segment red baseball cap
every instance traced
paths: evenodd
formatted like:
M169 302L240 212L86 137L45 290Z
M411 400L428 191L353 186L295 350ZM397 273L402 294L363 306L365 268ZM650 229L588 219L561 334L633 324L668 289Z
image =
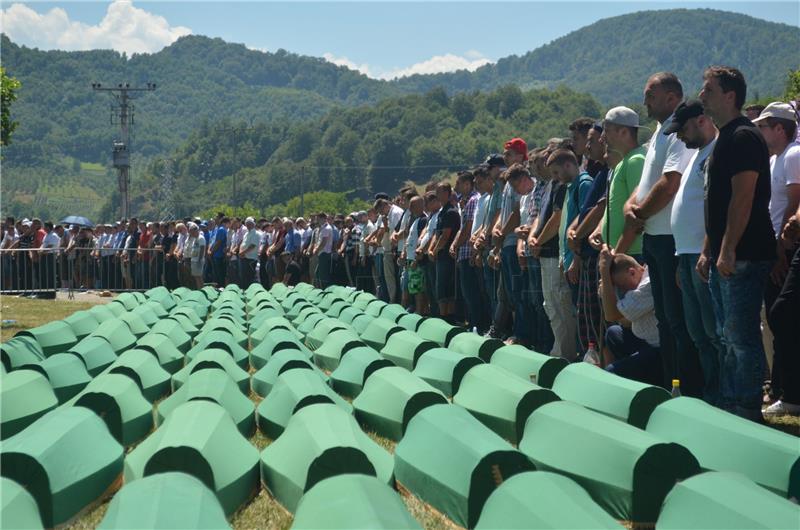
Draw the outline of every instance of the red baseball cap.
M528 160L528 151L526 142L520 138L514 138L504 143L504 150L512 150L518 153L523 155L523 160Z

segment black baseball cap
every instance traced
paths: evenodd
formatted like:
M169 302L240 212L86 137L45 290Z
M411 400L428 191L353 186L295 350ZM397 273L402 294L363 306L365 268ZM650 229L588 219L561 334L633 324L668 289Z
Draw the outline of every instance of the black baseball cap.
M703 106L700 100L692 99L680 103L674 112L674 116L672 122L662 130L663 135L669 135L678 131L691 119L704 114Z
M493 154L488 155L484 163L490 167L494 167L505 168L506 166L505 161L502 154L493 153Z
M390 197L387 193L383 192L379 192L374 195L374 200L376 200L376 201L381 199L388 200L390 199Z

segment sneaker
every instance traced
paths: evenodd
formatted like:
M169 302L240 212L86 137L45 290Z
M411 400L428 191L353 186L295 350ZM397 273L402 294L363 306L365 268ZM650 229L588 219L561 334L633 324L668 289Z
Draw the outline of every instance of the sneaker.
M768 416L775 417L788 415L795 416L800 416L800 405L787 403L779 400L763 410L763 416Z
M500 336L499 332L498 332L494 326L495 325L491 325L489 329L485 334L484 337L489 338L499 338Z

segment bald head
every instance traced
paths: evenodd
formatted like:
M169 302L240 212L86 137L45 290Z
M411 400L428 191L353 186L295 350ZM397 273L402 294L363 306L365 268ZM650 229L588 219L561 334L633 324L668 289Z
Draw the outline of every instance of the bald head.
M409 207L411 211L414 216L419 216L423 213L424 207L424 199L420 196L415 196L411 198L409 203Z

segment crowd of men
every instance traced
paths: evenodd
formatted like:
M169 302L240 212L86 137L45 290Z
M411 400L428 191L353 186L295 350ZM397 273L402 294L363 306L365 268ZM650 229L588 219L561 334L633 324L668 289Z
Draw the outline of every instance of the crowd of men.
M312 282L322 288L335 283L375 292L384 301L398 303L419 314L437 316L477 332L569 360L590 362L625 377L669 388L679 383L682 394L696 397L754 421L766 415L800 415L800 341L798 279L800 272L800 157L796 105L782 102L744 109L746 82L740 70L725 66L706 69L699 98L685 98L680 80L670 72L653 73L644 86L644 104L656 130L643 127L635 110L621 106L610 109L602 119L578 118L569 127L569 135L531 150L522 138L514 138L473 168L458 173L454 186L445 181L403 188L395 198L379 192L371 209L344 215L317 214L310 218L238 219L219 214L214 220L139 224L136 219L90 230L9 219L1 248L34 249L12 264L4 253L4 288L18 287L27 269L34 280L52 267L60 281L101 288L145 288L162 283L168 287L236 284ZM773 335L771 375L768 370L762 328ZM62 264L47 261L48 249L63 248Z

